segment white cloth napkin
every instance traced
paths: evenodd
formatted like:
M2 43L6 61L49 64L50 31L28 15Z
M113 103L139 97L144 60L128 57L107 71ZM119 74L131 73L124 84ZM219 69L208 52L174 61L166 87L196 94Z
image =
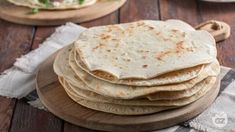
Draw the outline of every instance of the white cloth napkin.
M85 30L85 28L72 23L67 23L67 24L56 29L55 33L50 36L47 40L36 49L16 60L13 67L3 72L0 77L0 95L10 97L21 98L25 96L30 92L35 89L35 77L37 70L39 64L56 51L61 48L69 44L70 44L78 38L79 34Z
M72 43L79 35L79 34L85 30L85 28L75 24L71 23L67 23L67 24L56 29L55 33L50 36L40 47L33 51L25 55L20 58L15 62L13 67L7 70L0 75L0 95L13 98L20 98L25 97L30 98L30 104L38 108L44 108L37 96L35 89L35 80L36 74L39 64L56 51L61 48L67 45ZM165 129L159 131L161 132L178 132L185 131L183 132L194 131L211 131L215 132L232 131L235 127L235 80L235 71L229 68L222 67L222 72L220 76L222 79L220 95L216 100L214 104L204 112L197 117L180 125Z

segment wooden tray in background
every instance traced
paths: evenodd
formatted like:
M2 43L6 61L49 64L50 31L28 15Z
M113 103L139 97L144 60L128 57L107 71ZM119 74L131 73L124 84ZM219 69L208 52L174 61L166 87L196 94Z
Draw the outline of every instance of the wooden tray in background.
M122 6L126 1L127 0L102 0L91 6L79 9L72 10L54 11L49 11L41 10L39 13L35 14L29 14L31 13L31 9L26 7L16 6L10 3L5 0L0 0L0 18L1 18L8 21L21 24L32 25L38 25L42 26L57 25L65 24L67 22L71 22L78 23L92 20L104 16L113 12Z
M84 107L78 104L71 99L68 96L59 82L56 75L53 70L53 64L56 53L49 57L40 67L37 77L37 91L40 98L42 102L48 109L51 112L57 116L73 124L91 129L107 131L147 131L165 128L165 127L169 127L188 120L203 112L206 108L210 106L215 99L219 91L220 81L218 81L212 89L203 97L191 104L180 108L161 112L153 114L137 116L123 116L106 113L93 110Z

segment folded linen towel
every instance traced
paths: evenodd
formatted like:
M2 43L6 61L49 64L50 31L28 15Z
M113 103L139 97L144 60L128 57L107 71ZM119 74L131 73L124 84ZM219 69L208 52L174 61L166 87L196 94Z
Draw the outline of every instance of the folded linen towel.
M67 24L56 29L55 33L50 36L47 40L36 49L16 60L13 67L3 72L0 77L0 95L10 97L21 98L25 96L30 92L35 89L35 80L37 69L40 63L42 62L48 57L56 51L61 48L69 44L70 44L78 38L79 34L85 30L85 28L80 26L78 26L72 23L67 23Z

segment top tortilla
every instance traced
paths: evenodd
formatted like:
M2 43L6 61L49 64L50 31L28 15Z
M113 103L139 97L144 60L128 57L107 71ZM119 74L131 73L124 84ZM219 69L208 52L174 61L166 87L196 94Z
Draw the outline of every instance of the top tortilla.
M39 2L37 1L39 0L6 0L9 2L18 6L23 6L31 8L35 8L47 10L58 10L73 9L77 9L82 8L95 4L97 0L83 0L85 1L81 4L79 4L77 0L72 0L66 1L56 6L51 5L49 6L48 7L43 4ZM72 1L70 2L68 1Z
M145 86L162 85L169 84L178 83L182 82L187 81L196 77L200 74L204 67L204 65L200 65L184 69L171 72L146 80L147 79L118 79L111 75L106 72L100 71L90 71L82 61L79 55L75 50L74 52L74 59L79 67L91 75L99 79L110 82L111 83L128 85L137 86ZM174 26L181 27L183 27L185 31L186 30L194 30L191 26L181 21L173 20L169 20L166 22L170 23L174 23Z
M209 63L213 61L217 54L214 39L207 31L196 31L187 24L181 24L185 22L177 20L165 21L157 21L145 20L131 23L96 27L90 28L82 33L79 38L75 43L75 47L80 56L83 63L85 64L89 71L100 71L105 72L114 76L118 79L126 79L130 78L143 79L149 79L169 72L183 69ZM184 26L181 25L188 25Z

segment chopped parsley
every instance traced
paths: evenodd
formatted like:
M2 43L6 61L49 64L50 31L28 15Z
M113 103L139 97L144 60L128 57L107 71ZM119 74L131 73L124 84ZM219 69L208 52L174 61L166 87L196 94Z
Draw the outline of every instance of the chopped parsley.
M46 7L49 7L50 3L50 0L39 0L39 2L45 4Z
M37 8L33 8L32 11L33 14L35 14L39 12L39 9Z
M51 5L51 1L49 0L39 0L39 2L43 4L47 7L49 7ZM38 13L39 11L39 9L37 8L33 8L31 13L34 14ZM84 0L77 0L80 5L84 3L86 1Z
M84 3L85 0L78 0L80 5Z

